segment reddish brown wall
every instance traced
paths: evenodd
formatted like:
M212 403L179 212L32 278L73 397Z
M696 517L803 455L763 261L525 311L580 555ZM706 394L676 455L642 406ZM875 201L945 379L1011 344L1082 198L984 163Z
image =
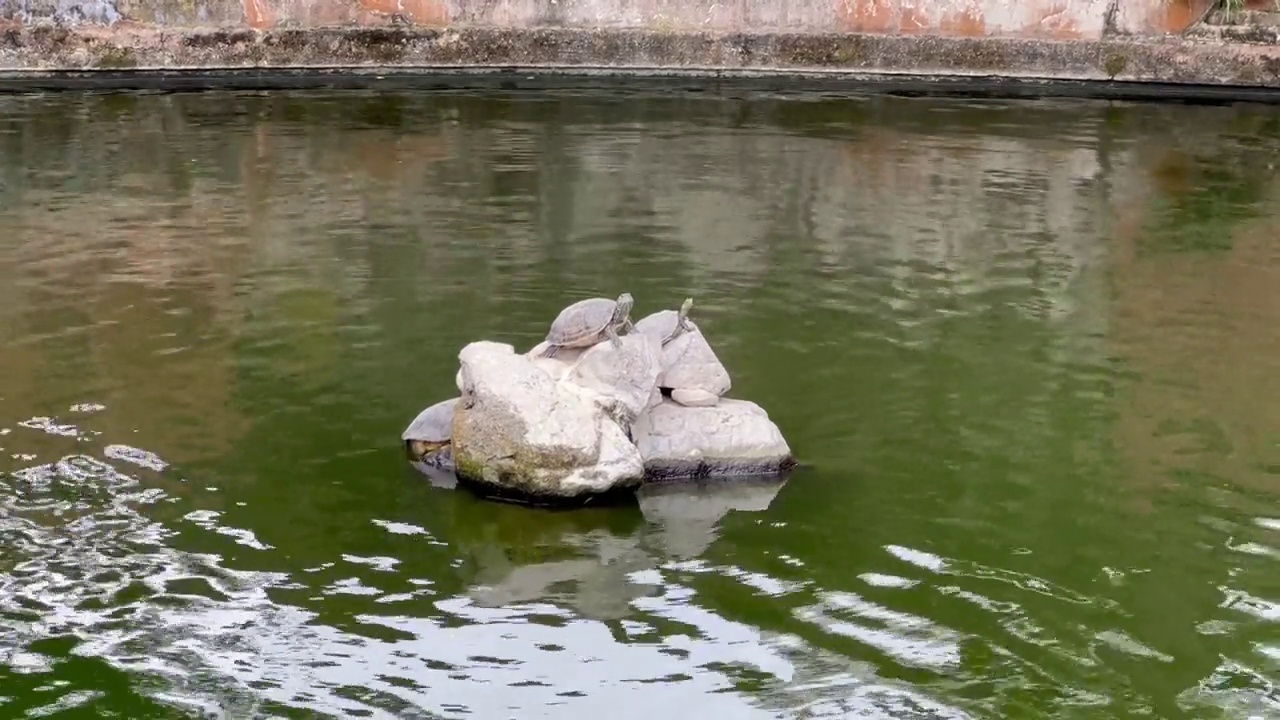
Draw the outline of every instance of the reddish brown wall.
M398 22L424 26L471 25L506 27L543 27L626 28L739 32L815 31L820 32L859 32L978 37L998 36L1053 39L1098 39L1108 30L1139 34L1179 32L1200 15L1210 0L0 0L0 14L10 19L30 22L44 17L111 24L122 20L171 27L244 27L261 29L274 27L367 26Z

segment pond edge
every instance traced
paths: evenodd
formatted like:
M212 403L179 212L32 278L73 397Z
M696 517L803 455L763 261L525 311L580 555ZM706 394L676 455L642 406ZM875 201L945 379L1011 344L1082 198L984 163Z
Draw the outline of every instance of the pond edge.
M637 29L423 27L190 30L118 22L115 26L40 24L0 28L0 92L72 89L186 91L212 89L340 88L491 89L651 88L655 89L874 92L920 95L972 95L1010 97L1084 96L1106 98L1277 102L1280 98L1280 47L1175 36L1112 37L1097 41L822 33L772 33L661 32Z

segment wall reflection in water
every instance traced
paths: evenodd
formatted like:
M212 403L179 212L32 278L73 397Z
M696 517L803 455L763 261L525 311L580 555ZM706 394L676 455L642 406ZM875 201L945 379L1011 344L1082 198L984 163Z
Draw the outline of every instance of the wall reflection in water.
M1266 108L860 98L528 94L18 95L0 98L0 513L0 651L5 713L23 716L80 707L132 717L166 716L176 706L232 716L367 712L379 717L727 714L732 717L1201 717L1203 712L1274 714L1276 495L1280 442L1276 221L1279 121ZM617 293L625 285L645 313L696 296L698 319L733 375L735 393L766 406L808 468L787 482L644 491L638 509L552 513L488 503L425 480L402 462L397 434L423 406L452 394L458 348L480 337L531 347L569 297Z

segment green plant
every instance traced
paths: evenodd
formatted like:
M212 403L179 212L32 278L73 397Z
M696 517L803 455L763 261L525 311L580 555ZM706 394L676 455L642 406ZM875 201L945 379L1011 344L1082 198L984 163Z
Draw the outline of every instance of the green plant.
M1114 80L1116 76L1123 72L1127 64L1125 55L1113 54L1108 56L1104 62L1103 67L1109 78Z
M101 51L98 57L97 66L102 69L118 69L131 68L136 66L137 62L132 53L129 49L124 47L108 46Z

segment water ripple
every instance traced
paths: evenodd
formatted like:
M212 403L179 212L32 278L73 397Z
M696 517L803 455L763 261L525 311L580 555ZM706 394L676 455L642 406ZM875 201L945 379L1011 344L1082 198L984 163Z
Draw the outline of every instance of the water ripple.
M964 718L910 692L830 670L842 664L827 656L817 676L805 666L823 655L798 638L772 638L745 624L727 621L693 603L698 593L660 574L714 572L766 597L799 592L806 586L738 568L679 563L630 572L630 581L657 591L631 599L632 610L672 626L631 620L629 644L615 643L606 624L585 619L557 604L506 599L492 606L461 597L435 598L435 618L381 612L351 616L371 634L314 622L318 613L272 600L274 593L308 588L284 573L228 569L217 555L181 551L170 546L176 531L142 513L165 499L165 492L90 455L80 454L10 473L19 492L5 496L7 514L0 531L23 558L0 581L0 616L7 630L3 649L10 672L53 673L59 662L34 649L45 636L73 638L76 655L101 658L162 683L154 698L178 707L241 716L287 707L334 714L373 712L375 716L426 717L464 713L486 716L514 711L545 717L607 711L620 717L641 717L657 709L680 713L681 693L649 693L619 707L619 698L655 684L706 694L701 706L740 716L773 717L764 706L747 712L740 699L721 694L745 682L773 685L766 702L806 708L812 717L839 717L853 707L868 717ZM323 595L366 596L384 605L432 596L431 581L423 580L416 592L389 594L357 577L338 574L316 587ZM228 526L221 511L205 509L186 512L179 520L263 552L273 550L246 529ZM402 558L343 553L340 560L387 574L399 574ZM94 703L95 693L70 689L27 715ZM169 465L146 451L111 454L125 465L158 472ZM411 523L377 522L389 532L431 540L431 534ZM521 689L518 695L498 697L483 689L494 684ZM826 600L842 612L850 609L849 597L833 595ZM330 574L338 569L332 561L312 570ZM66 486L82 489L76 497L61 496ZM140 455L157 462L135 464ZM41 522L52 511L58 520Z
M654 714L776 718L1275 717L1277 709L1277 475L1277 207L1274 116L1258 108L731 93L257 93L25 95L0 96L0 447L0 714L105 716L646 717ZM733 393L767 407L806 466L787 483L645 489L636 508L552 514L482 502L404 467L393 439L408 417L453 389L458 348L480 337L531 347L569 297L620 292L633 291L640 315L696 297L695 317L733 375Z

